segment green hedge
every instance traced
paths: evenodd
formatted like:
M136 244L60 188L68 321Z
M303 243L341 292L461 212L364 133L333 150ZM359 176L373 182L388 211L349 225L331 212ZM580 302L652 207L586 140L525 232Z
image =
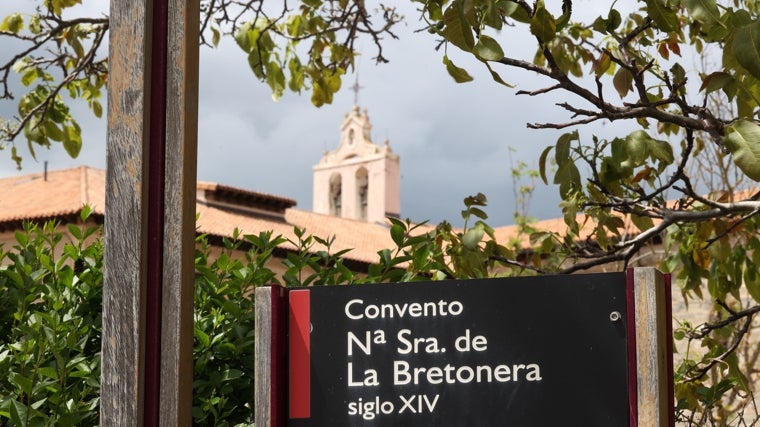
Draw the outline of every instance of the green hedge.
M86 426L99 424L99 397L103 263L103 249L99 227L86 228L68 226L72 242L58 231L52 222L39 226L27 223L24 230L16 233L16 243L10 248L0 248L0 389L0 426ZM194 424L219 426L250 425L253 421L253 350L254 344L252 286L272 281L272 273L262 265L270 254L250 255L244 260L233 260L225 253L215 259L209 258L205 238L200 237L196 260L194 351L193 412Z
M76 241L63 243L63 234L55 232L55 224L48 223L42 226L27 225L24 231L16 233L16 245L11 249L0 248L0 315L0 426L85 426L98 424L99 398L102 295L102 245L100 239L89 239L98 229L69 228ZM94 243L86 244L87 239Z
M297 228L290 243L297 250L286 253L285 258L272 259L275 249L287 240L270 232L242 236L235 231L231 239L222 239L222 252L211 257L207 238L197 238L194 322L193 422L197 425L230 426L253 425L254 306L252 298L254 286L273 284L318 286L349 283L390 282L535 274L536 270L514 260L521 255L544 271L556 271L567 259L553 247L546 248L542 233L532 233L533 251L525 252L516 238L507 246L496 244L493 231L485 222L485 198L480 195L465 199L464 230L456 230L444 222L422 234L417 225L392 219L389 233L396 248L379 250L377 264L370 265L367 274L357 275L343 264L344 251L332 252L332 240L309 235ZM100 355L103 270L103 249L100 227L68 225L68 234L61 233L54 222L40 225L26 224L15 236L15 243L0 248L0 427L21 426L87 426L99 424ZM753 366L739 364L736 352L726 357L728 367L707 365L710 373L697 381L685 379L683 374L724 352L723 341L734 334L738 325L717 323L699 337L683 324L676 332L676 340L688 339L689 345L710 347L705 357L685 352L676 368L677 417L689 425L701 425L700 420L714 413L731 420L729 426L741 423L745 407L735 402L752 394L747 380ZM286 271L279 276L269 268L273 262L281 262ZM87 224L89 209L83 210L82 221Z
M103 245L100 226L67 226L68 233L62 233L54 221L40 225L29 223L15 235L15 245L0 248L0 426L86 426L99 424L100 353L102 326ZM281 260L287 271L279 277L269 268L275 248L286 240L269 232L244 236L234 232L233 238L222 240L222 253L211 257L207 237L197 238L194 324L193 425L234 426L253 424L254 305L252 299L253 287L275 283L289 285L322 285L372 280L376 281L400 279L394 266L401 257L386 254L383 262L373 268L373 274L360 280L344 265L341 257L345 252L331 253L331 241L308 235L296 228L294 245L299 249ZM81 219L86 223L90 212L86 208Z

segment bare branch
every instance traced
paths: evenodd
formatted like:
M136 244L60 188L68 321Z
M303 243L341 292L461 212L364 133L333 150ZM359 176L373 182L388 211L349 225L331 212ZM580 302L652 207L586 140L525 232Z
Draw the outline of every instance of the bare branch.
M530 91L520 90L516 92L516 95L525 95L534 96L543 94L563 88L559 85L555 85L549 87L532 91Z
M738 313L733 314L727 318L719 322L703 324L700 328L699 332L690 337L693 339L701 339L705 337L712 331L729 325L743 318L746 318L743 325L738 331L732 343L723 353L716 357L710 359L709 362L701 366L697 366L689 371L690 375L685 375L684 382L693 382L701 379L717 364L722 362L737 349L739 345L749 330L754 314L760 311L760 306L755 306L751 308Z

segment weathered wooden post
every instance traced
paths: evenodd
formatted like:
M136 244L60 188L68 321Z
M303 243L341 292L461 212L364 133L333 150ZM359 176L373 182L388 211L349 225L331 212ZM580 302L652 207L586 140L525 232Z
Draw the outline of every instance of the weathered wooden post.
M635 268L627 270L628 314L628 322L635 326L630 331L633 343L629 348L630 363L637 368L629 371L630 392L636 396L632 401L632 425L670 426L674 424L674 406L672 344L670 290L669 278L653 268Z
M101 396L101 424L105 426L191 425L192 341L193 261L196 177L199 0L110 0L110 21L105 245L105 274L103 296L103 326Z

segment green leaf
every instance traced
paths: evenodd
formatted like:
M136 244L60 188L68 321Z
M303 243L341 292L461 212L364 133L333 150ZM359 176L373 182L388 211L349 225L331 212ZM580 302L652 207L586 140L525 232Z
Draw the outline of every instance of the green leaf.
M390 233L393 241L398 247L402 247L404 238L406 233L404 226L400 224L394 223L391 227Z
M30 86L40 75L40 70L35 67L29 69L22 75L21 82L26 87Z
M248 60L249 66L258 79L263 80L266 78L263 65L260 51L257 49L252 49L248 56Z
M240 378L244 375L244 372L240 370L236 369L232 368L234 369L229 369L224 371L222 376L222 380L224 381L228 381L233 380Z
M325 69L315 80L313 76L312 89L312 104L318 107L323 105L332 103L334 94L340 89L341 83L341 75L344 71L340 68L334 71Z
M594 69L596 77L600 77L604 74L610 69L612 65L612 61L609 55L602 53L599 58L594 64Z
M300 60L296 57L292 57L288 64L288 68L291 77L288 82L288 86L291 91L296 92L300 92L304 85L305 81L305 74L302 66Z
M89 218L92 212L92 209L90 205L83 205L80 215L81 220L84 222ZM96 230L98 229L94 229L92 230Z
M653 20L656 27L665 32L675 32L678 28L678 17L675 12L668 7L667 0L645 0L648 14Z
M344 73L339 69L335 72L329 71L329 74L325 76L326 87L330 91L331 95L339 90L341 86L342 81L340 76Z
M64 135L60 128L56 124L51 121L45 121L44 123L45 135L52 140L60 142L64 140Z
M648 155L648 142L653 139L643 130L638 130L633 132L626 137L626 150L629 157L635 165L641 165L646 159Z
M474 38L471 26L466 21L462 7L461 2L454 2L445 11L443 19L445 26L442 33L446 40L450 42L464 51L471 52L475 44Z
M463 201L466 207L469 208L473 206L486 206L487 202L486 196L482 193L479 193L473 196L467 196Z
M666 141L661 140L657 140L650 138L647 142L647 149L650 156L651 157L660 161L666 165L668 165L674 162L674 157L673 150L671 144Z
M27 377L15 372L11 372L8 376L8 380L17 387L21 391L25 394L30 395L32 394L33 381L31 378Z
M9 32L16 34L23 29L23 19L21 13L15 13L5 17L0 25L0 31L4 31Z
M272 99L275 101L279 100L282 96L284 92L286 86L286 82L284 73L279 65L275 62L270 62L267 66L267 73L266 80L272 91Z
M20 426L27 426L26 419L27 421L27 406L16 400L11 401L10 410L11 419L15 425Z
M501 30L503 26L504 22L501 11L499 5L493 2L489 2L486 7L486 11L484 12L483 23L488 26L496 29L497 30Z
M723 26L725 26L720 19L720 12L718 8L716 0L683 0L690 16L695 20L705 25L707 29L717 24Z
M64 148L67 153L72 158L77 158L80 152L82 147L82 143L81 134L79 127L75 125L65 126L64 133L64 138L62 142Z
M756 95L752 87L744 84L737 85L736 102L735 100L737 114L739 118L754 118L759 102L757 101L760 97Z
M611 32L617 29L621 25L622 21L621 15L617 9L611 9L609 13L605 28L606 32Z
M473 50L474 53L480 58L487 61L498 61L504 58L504 51L496 40L486 35L481 35Z
M568 137L569 134L563 134L558 140L556 145L555 158L557 165L561 166L565 164L570 161L570 150L571 138Z
M66 39L68 44L72 47L78 58L82 58L84 55L84 48L79 38L79 33L73 29L67 33Z
M737 30L733 40L731 49L739 64L747 70L755 79L760 79L760 20L753 23L742 27Z
M78 225L74 224L68 224L67 227L69 233L79 241L81 241L82 237L82 232Z
M576 165L572 162L567 162L564 164L559 166L554 179L554 184L559 184L559 191L562 198L569 198L572 194L574 192L581 187L581 180L580 173Z
M547 43L555 38L557 32L555 20L551 13L546 10L544 6L543 1L539 1L536 6L536 9L530 23L530 27L531 33L544 43Z
M485 233L485 229L479 223L478 225L470 229L466 232L462 238L462 243L464 247L471 250L475 249L482 239Z
M44 377L51 378L49 379L57 380L58 378L58 372L55 368L48 366L43 366L45 367L40 367L37 371L38 374Z
M217 48L220 41L221 35L220 30L213 26L211 27L212 35L212 45Z
M449 60L448 56L444 55L443 58L443 62L445 65L448 72L454 79L458 83L463 83L468 82L473 80L473 77L465 70L456 66Z
M751 121L745 120L740 120L727 128L724 140L725 145L733 155L735 163L747 176L756 181L760 181L760 127Z
M714 72L704 77L700 90L704 90L708 94L714 91L718 90L723 89L728 85L734 81L734 77L725 72Z
M246 22L241 26L235 34L234 38L238 45L244 52L249 53L251 52L252 44L249 35L249 30L251 30L252 22Z
M558 138L556 146L555 159L558 166L563 165L571 160L571 145L572 141L579 141L579 135L577 131L574 131L563 134Z
M756 266L752 265L748 265L745 269L744 274L744 278L745 286L748 292L756 302L760 302L760 274L758 274L756 270Z
M103 110L102 105L101 103L97 101L93 101L91 105L92 111L93 109L93 114L98 118L102 117Z
M327 97L323 88L317 81L313 82L312 93L311 101L314 106L321 107L327 101Z
M484 63L488 69L494 81L495 81L500 84L510 88L514 88L516 86L511 84L510 84L503 80L501 76L495 71L493 70L491 66L488 62L484 62Z
M500 1L499 4L501 11L505 17L509 17L517 21L525 24L530 23L531 16L529 15L527 11L516 2L514 1L509 0L505 1Z
M547 146L543 151L540 156L539 161L539 170L540 176L544 183L548 186L548 181L546 173L546 161L548 157L549 152L556 147L551 146Z
M41 33L42 32L42 28L40 20L40 15L38 14L33 14L29 22L29 29L31 33L36 35Z
M488 217L486 213L481 209L473 207L472 207L468 209L468 210L470 214L484 220Z

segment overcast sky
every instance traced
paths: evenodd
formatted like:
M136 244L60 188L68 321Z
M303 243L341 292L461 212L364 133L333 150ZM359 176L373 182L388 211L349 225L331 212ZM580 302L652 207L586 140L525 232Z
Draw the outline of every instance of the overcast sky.
M435 223L445 219L460 226L463 197L481 192L488 197L489 224L503 226L512 222L514 199L510 165L522 160L535 169L539 154L547 145L553 145L561 132L526 129L527 122L567 121L567 114L553 104L563 99L548 97L533 98L514 95L518 89L538 89L547 85L535 75L517 69L497 68L504 79L519 86L512 90L493 82L482 65L450 47L449 56L461 67L466 68L475 78L474 82L458 84L448 75L441 61L442 53L434 51L436 40L426 32L414 33L420 26L410 2L400 0L399 5L407 21L396 29L401 40L385 40L384 55L391 60L389 64L375 65L371 52L357 61L361 88L358 96L359 106L368 109L373 127L372 138L379 145L386 139L401 159L401 216L417 221L430 220ZM312 166L317 163L323 152L337 147L341 122L354 103L354 93L348 88L354 83L355 75L345 76L343 88L332 104L317 108L311 105L308 92L301 95L287 93L279 102L273 102L268 87L255 79L248 67L245 55L231 39L223 39L219 49L201 48L198 180L217 182L296 199L298 208L310 210L312 206ZM105 167L105 119L98 120L82 105L73 108L84 131L84 147L79 159L69 159L61 147L37 151L37 163L27 156L20 174L41 171L46 160L51 170L81 165ZM557 189L537 181L530 214L541 219L559 216ZM532 40L527 34L507 28L500 40L507 55L530 59L533 54ZM8 152L0 152L0 177L18 174ZM611 131L607 125L580 131L586 137ZM1 2L0 15L4 16L20 7L14 2ZM574 10L591 10L592 0L576 0ZM15 105L3 101L0 112L3 117L15 111ZM19 141L20 148L25 148L25 141ZM365 41L361 46L373 47Z

